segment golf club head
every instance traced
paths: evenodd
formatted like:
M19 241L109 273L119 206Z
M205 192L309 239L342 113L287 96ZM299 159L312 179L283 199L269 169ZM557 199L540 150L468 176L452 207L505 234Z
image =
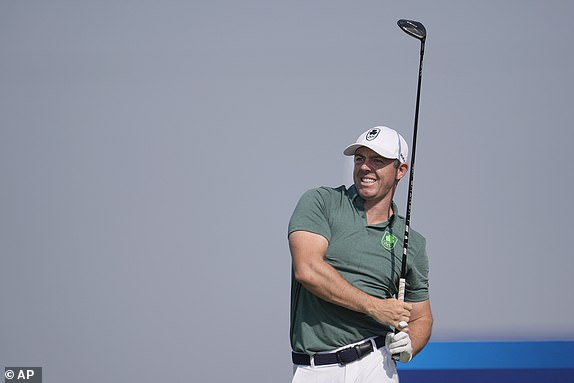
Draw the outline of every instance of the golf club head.
M399 19L397 23L400 28L406 33L413 37L417 38L419 40L424 41L426 38L426 30L422 23L415 21L403 19Z

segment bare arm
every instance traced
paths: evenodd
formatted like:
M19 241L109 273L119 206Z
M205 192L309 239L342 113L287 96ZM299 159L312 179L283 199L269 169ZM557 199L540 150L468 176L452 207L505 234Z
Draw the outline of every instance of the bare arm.
M425 346L430 338L432 329L433 319L431 310L430 301L426 299L426 301L412 303L412 310L408 328L408 332L411 339L413 350L413 356L422 350Z
M409 321L412 304L399 301L393 298L387 299L382 299L372 296L353 286L344 279L335 268L323 261L328 247L328 242L323 236L305 231L295 231L289 235L289 245L292 257L295 279L313 294L324 300L341 306L351 310L367 314L380 323L397 327L400 321Z

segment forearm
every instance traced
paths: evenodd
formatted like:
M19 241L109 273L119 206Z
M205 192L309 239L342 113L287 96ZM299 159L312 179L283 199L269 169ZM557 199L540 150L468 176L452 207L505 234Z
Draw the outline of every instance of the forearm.
M305 288L315 295L324 300L346 308L355 311L370 315L374 302L377 298L373 297L352 285L341 276L339 272L326 262L321 261L302 265L298 265L294 268L296 280L302 284Z

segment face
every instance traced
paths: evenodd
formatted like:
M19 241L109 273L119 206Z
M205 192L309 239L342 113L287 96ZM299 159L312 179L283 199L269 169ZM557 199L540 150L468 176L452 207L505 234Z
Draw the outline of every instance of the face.
M406 173L408 166L405 164L400 164L398 168L394 164L395 160L386 158L381 156L371 149L365 147L361 147L356 150L354 158L354 169L353 174L354 182L359 194L364 200L372 203L376 203L386 199L390 200L392 197L393 188L398 180L400 180Z

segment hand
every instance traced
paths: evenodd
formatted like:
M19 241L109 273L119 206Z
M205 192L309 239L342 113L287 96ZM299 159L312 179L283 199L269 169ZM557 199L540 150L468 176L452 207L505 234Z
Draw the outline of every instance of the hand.
M410 337L406 332L401 331L395 334L391 332L387 333L385 341L385 346L390 355L398 355L398 360L403 363L409 362L412 358L413 354L413 350Z
M389 325L400 330L402 329L399 325L400 321L409 322L411 312L412 308L412 304L392 298L384 299L374 298L369 315L382 324Z

